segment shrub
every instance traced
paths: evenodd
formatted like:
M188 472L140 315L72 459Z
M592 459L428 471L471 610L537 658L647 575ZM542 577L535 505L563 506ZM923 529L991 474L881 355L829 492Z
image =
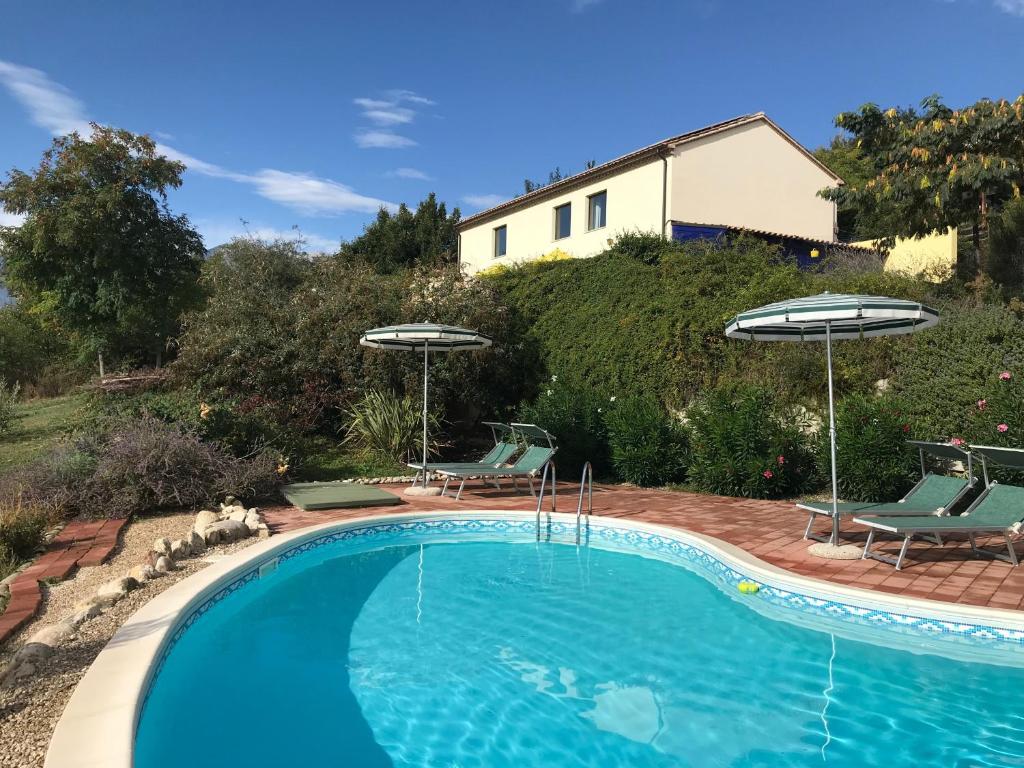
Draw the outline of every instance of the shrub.
M561 480L574 480L579 476L586 461L591 462L595 476L606 477L610 474L609 447L603 412L614 400L578 383L570 383L556 374L532 403L522 404L518 418L525 423L535 423L556 436L558 449L555 460Z
M916 454L907 448L905 441L911 437L911 426L902 405L891 398L860 395L849 395L838 403L836 408L838 489L840 497L851 500L871 502L891 501L902 496L915 482ZM822 484L831 488L829 436L827 422L817 435L818 463Z
M20 385L16 383L12 386L0 378L0 436L10 431L15 419L15 408L19 399L20 389Z
M24 502L22 495L17 489L6 488L0 495L0 580L16 569L20 564L34 555L42 543L49 519L45 512Z
M688 411L691 440L690 482L699 490L710 493L757 498L780 498L794 495L807 488L814 478L813 462L806 439L796 427L784 424L778 416L774 399L766 390L748 386L717 388L695 403Z
M24 489L25 498L35 506L55 516L125 517L157 510L201 505L227 494L249 498L266 497L281 483L288 468L273 452L264 450L248 457L236 457L215 443L203 442L196 433L181 425L167 424L147 415L111 428L106 434L76 439L57 448L50 454L6 479L6 486Z
M942 320L936 328L905 338L907 342L896 347L895 368L892 377L893 391L900 395L919 434L934 441L969 434L976 422L973 415L978 401L990 397L999 373L1004 370L1021 370L1024 365L1024 324L1015 313L1000 305L974 305L961 300L940 306Z
M971 408L970 422L966 434L970 444L1024 448L1024 383L1018 373L1019 367L1012 370L1005 370L991 376L984 395ZM989 465L990 477L999 481L1015 484L1024 483L1024 473Z
M371 390L348 412L350 420L344 442L355 446L361 450L401 463L409 460L410 456L418 456L417 449L422 450L422 403L417 403L410 396L399 397L394 394ZM439 421L432 412L428 417L429 436L436 438ZM430 453L436 453L437 444L436 439L427 445Z
M686 432L680 423L668 415L661 405L651 398L626 397L616 401L607 409L605 418L612 466L618 478L640 486L657 486L686 479L688 444Z

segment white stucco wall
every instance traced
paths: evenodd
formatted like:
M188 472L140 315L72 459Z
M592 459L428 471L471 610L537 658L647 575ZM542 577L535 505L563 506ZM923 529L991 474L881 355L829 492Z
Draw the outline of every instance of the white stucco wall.
M800 150L765 122L758 121L677 146L670 163L669 211L671 220L688 223L725 225L757 229L830 241L834 239L835 207L832 203L817 196L819 190L836 184L835 179L818 166Z
M461 262L465 271L471 274L498 264L512 264L539 257L557 248L575 257L594 256L608 247L608 240L625 231L657 232L663 230L662 215L663 161L657 158L644 164L554 196L543 196L528 206L465 228L461 233ZM602 191L607 191L607 211L606 226L587 232L587 197ZM571 202L571 236L556 240L554 234L554 208ZM503 225L507 226L507 255L494 259L494 230Z

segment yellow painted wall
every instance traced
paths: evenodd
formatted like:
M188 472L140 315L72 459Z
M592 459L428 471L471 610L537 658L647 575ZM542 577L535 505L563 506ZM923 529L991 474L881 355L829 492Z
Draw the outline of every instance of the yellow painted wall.
M817 195L821 189L835 185L835 179L767 123L759 121L680 145L671 161L670 218L679 222L724 225L796 235L830 242L834 239L835 205Z
M462 230L460 249L462 267L469 275L497 265L509 265L537 258L557 248L574 257L589 257L608 249L608 240L625 231L659 231L662 210L663 164L659 158L643 165L625 170L615 175L551 197L542 196L532 204ZM606 227L587 232L587 196L601 191L607 191ZM557 240L554 236L554 209L565 203L571 203L571 235ZM507 226L507 255L494 259L494 229L503 225Z
M922 274L930 279L941 280L947 278L955 266L957 255L957 229L951 228L944 233L936 233L920 239L908 238L897 238L886 259L885 271L901 272L911 274ZM853 244L867 247L876 247L877 241L868 240Z

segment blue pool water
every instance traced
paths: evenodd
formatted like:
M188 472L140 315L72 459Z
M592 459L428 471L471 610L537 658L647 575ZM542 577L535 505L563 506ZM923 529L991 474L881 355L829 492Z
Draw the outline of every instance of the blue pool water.
M327 545L283 561L278 569L214 605L173 647L155 681L138 726L136 768L157 768L181 759L191 766L289 766L486 768L660 766L726 767L845 766L1024 766L1024 670L891 649L768 618L750 607L751 597L727 594L692 570L632 554L553 543L476 542L407 544L351 553L348 541Z

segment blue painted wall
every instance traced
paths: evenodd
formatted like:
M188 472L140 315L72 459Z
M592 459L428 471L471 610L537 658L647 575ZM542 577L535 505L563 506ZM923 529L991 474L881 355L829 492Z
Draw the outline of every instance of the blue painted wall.
M797 238L761 234L751 232L750 235L756 237L774 245L779 245L785 254L796 259L799 267L805 269L819 264L824 256L827 244L823 242L815 242ZM672 223L672 239L679 242L705 239L710 240L724 240L729 234L737 234L737 230L731 230L726 227ZM818 258L811 258L811 252L816 247L819 252Z

